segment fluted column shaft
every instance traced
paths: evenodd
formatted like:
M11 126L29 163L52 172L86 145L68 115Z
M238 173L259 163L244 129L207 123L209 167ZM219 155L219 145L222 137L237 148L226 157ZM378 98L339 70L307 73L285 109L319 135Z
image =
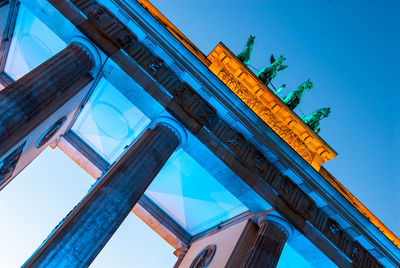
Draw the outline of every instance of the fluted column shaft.
M252 247L248 253L244 262L241 267L244 268L265 268L276 267L280 256L289 234L285 227L279 223L264 218L258 221L260 227L255 241Z
M69 46L0 92L0 159L12 148L43 122L76 94L93 79L89 73L90 69L94 66L94 61L88 52L84 49L74 44L70 44Z
M59 225L51 235L26 263L24 267L86 267L91 263L124 220L171 155L180 143L178 136L171 128L163 125L157 125L154 129L145 131L124 155L107 173L103 178L99 179L97 183L88 194Z

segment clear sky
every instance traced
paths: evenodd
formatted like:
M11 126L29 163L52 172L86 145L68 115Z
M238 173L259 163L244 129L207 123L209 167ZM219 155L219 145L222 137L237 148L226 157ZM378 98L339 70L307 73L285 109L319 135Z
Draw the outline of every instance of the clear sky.
M303 1L289 0L266 0L262 1L244 0L184 0L162 1L152 1L191 41L207 54L221 41L235 53L240 51L250 34L256 35L256 42L250 64L259 70L267 64L271 53L277 56L284 55L289 68L279 73L273 84L278 85L286 82L289 91L310 77L316 87L306 94L300 108L302 112L308 113L315 109L328 106L332 108L332 116L322 121L320 136L340 154L324 166L395 233L400 236L400 174L398 168L400 164L400 114L397 107L400 87L399 16L400 11L399 1L381 1L307 0ZM94 180L59 150L48 149L0 193L0 267L18 267L27 259L58 223L82 198ZM143 257L147 267L171 267L176 259L172 254L173 249L135 216L131 214L96 259L91 267L143 267Z

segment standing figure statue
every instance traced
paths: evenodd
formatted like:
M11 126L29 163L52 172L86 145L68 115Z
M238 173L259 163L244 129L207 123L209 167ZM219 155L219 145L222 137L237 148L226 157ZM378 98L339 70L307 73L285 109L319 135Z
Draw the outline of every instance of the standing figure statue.
M271 80L275 78L277 74L277 72L283 70L289 66L285 65L281 65L285 59L282 55L276 60L275 59L273 55L271 55L270 61L271 63L272 64L262 69L257 75L258 78L266 85L268 85L271 81Z
M319 133L320 129L321 128L318 128L320 124L320 120L324 118L329 116L330 112L330 108L321 108L314 111L309 115L307 116L303 116L302 119L314 132Z
M250 35L245 46L245 47L242 52L237 55L237 57L241 62L247 66L248 66L253 48L254 44L255 36Z
M294 110L300 103L303 95L307 89L311 89L313 87L313 83L308 79L308 80L299 85L297 88L290 92L287 96L283 98L283 102L291 109Z

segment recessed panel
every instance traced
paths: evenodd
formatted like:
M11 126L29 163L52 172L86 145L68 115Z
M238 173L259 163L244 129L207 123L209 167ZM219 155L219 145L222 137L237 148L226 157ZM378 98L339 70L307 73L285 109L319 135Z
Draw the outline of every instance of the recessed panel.
M146 195L149 197L171 216L191 234L194 235L206 230L219 224L248 210L245 206L217 181L188 154L182 148L174 153L146 191Z
M105 159L111 163L115 161L132 141L139 135L150 122L148 118L110 83L105 78L101 78L88 102L83 109L72 129L92 147L96 151L102 155Z
M5 71L13 78L16 80L23 76L59 52L66 47L66 43L62 40L44 24L23 5L21 5L19 11L13 36L5 67Z

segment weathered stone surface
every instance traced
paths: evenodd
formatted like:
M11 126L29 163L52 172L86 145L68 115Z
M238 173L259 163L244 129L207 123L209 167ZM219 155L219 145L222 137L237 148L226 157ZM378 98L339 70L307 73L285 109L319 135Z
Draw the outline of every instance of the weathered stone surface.
M4 89L0 93L0 157L2 156L28 135L34 129L70 99L92 80L89 71L93 66L94 62L84 49L72 43L65 49L42 64L23 77Z

